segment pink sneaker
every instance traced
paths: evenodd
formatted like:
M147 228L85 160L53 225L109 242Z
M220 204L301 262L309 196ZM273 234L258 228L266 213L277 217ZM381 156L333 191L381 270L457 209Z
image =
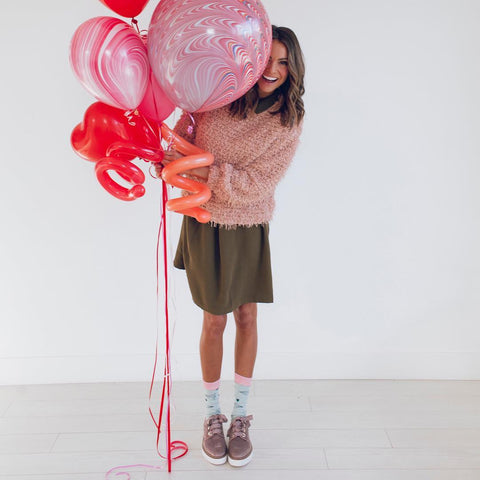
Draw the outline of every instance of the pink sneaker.
M204 420L204 432L202 444L202 454L207 461L215 465L224 464L227 460L227 451L226 442L223 429L223 423L227 422L228 420L224 414L214 414Z
M251 461L253 454L253 448L249 436L248 428L250 427L250 420L254 419L252 415L240 416L234 417L228 430L227 435L229 439L228 446L228 462L233 466L243 466L247 464Z

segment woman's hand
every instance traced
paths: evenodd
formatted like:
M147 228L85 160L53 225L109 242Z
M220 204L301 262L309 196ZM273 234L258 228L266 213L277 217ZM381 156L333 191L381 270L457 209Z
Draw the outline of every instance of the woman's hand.
M154 165L155 171L157 178L161 179L161 173L163 169L163 165L162 162L156 162L152 164Z
M177 151L173 149L169 150L165 150L164 153L164 157L162 161L163 162L158 162L154 163L155 171L158 178L161 178L161 173L163 169L163 167L167 166L170 162L179 158L183 157L184 156Z
M209 173L209 167L205 166L207 167L200 167L189 170L184 173L187 173L193 176L197 177L205 181L209 180L208 179Z
M183 155L176 150L172 149L170 150L165 150L164 153L164 158L162 162L163 166L166 166L172 161L183 157Z
M173 161L184 156L174 149L173 149L164 151L164 158L162 162L154 163L155 171L158 178L161 178L161 173L164 167ZM208 179L209 171L209 167L200 167L189 170L182 172L199 178L205 181Z

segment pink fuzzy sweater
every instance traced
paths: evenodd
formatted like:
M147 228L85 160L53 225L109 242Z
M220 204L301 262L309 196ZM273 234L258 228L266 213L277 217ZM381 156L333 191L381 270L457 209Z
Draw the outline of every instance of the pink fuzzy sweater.
M274 193L278 183L284 175L292 160L298 144L304 121L291 129L281 125L280 116L268 113L278 108L278 102L262 113L250 112L245 120L231 117L228 106L210 111L192 114L195 121L192 133L187 133L187 129L192 123L189 114L183 113L173 130L188 141L213 154L215 162L210 166L207 184L212 192L212 197L204 206L212 214L211 223L234 229L237 225L250 226L267 223L271 220L275 206Z

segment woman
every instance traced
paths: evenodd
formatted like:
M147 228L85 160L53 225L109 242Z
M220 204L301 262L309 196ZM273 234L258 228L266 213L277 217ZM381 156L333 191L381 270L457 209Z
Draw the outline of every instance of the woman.
M269 243L269 224L274 208L274 190L285 173L295 153L303 124L304 64L302 52L294 32L288 28L272 26L273 40L269 62L263 74L252 89L231 104L215 110L193 114L195 122L192 131L190 118L185 112L175 126L175 132L190 142L213 154L214 162L211 166L192 169L188 173L208 185L213 193L205 207L213 215L210 224L201 224L191 217L184 217L178 246L174 262L175 267L185 269L194 302L203 310L203 327L200 340L200 354L206 406L202 452L207 461L213 464L223 464L228 460L232 466L246 465L252 458L253 450L248 431L253 415L247 415L246 407L257 350L257 302L272 303L273 298ZM227 447L222 424L228 420L221 412L219 402L219 389L223 350L223 333L229 312L233 312L236 325L235 356L235 398L227 435L229 441ZM173 153L166 156L165 164L181 155Z

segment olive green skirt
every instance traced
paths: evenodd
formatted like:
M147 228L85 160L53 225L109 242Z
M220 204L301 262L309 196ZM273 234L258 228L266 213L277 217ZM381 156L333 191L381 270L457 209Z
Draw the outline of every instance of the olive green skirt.
M234 229L227 229L223 227L200 223L192 217L184 216L179 241L173 265L180 269L185 269L193 300L203 310L216 315L226 314L247 303L273 303L273 295L268 224L250 227L238 226Z

